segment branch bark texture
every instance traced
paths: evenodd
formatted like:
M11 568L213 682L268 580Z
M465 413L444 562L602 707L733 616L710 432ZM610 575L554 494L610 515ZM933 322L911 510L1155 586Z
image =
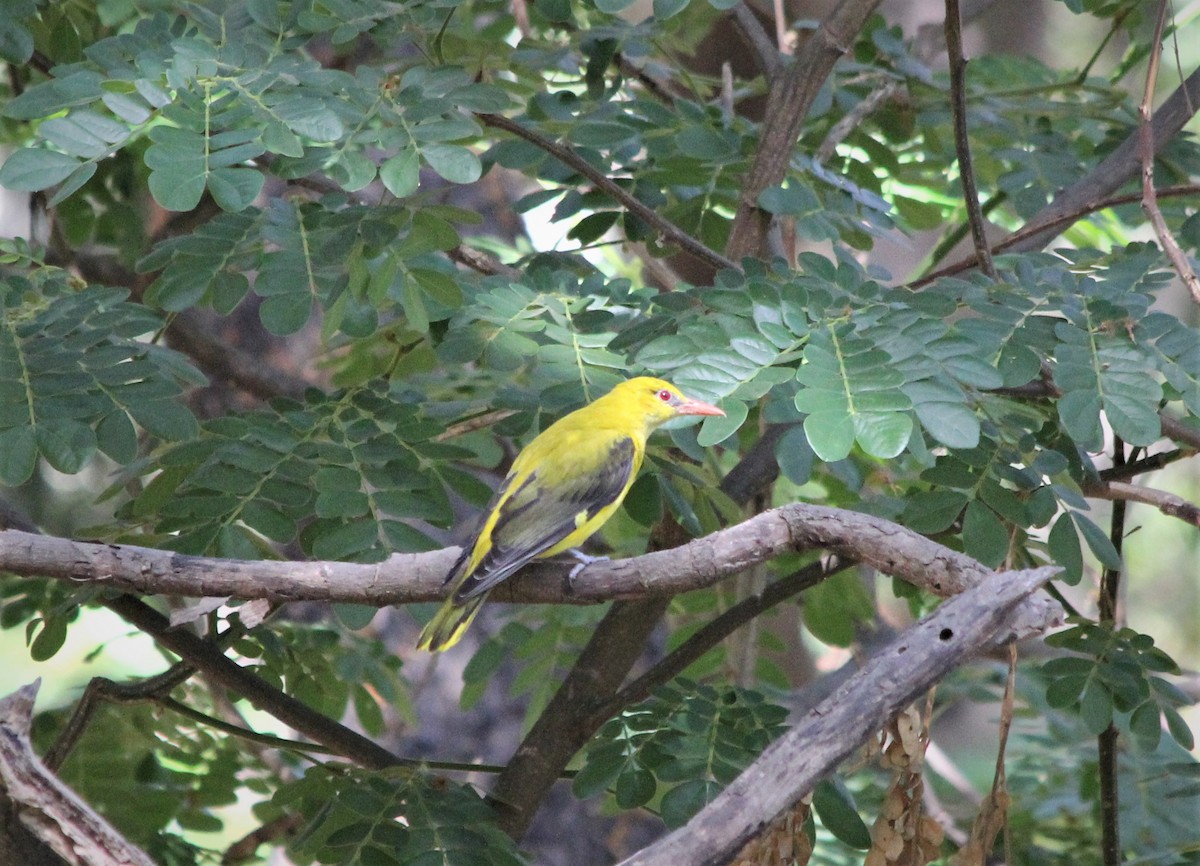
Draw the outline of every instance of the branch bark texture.
M1013 628L1013 615L1024 601L1059 570L1051 566L1028 571L991 574L980 584L949 601L870 659L864 668L781 737L689 823L622 862L621 866L715 866L729 862L740 848L777 817L811 791L818 782L908 704L954 668Z
M668 596L709 586L786 552L825 550L856 560L945 598L979 583L991 571L976 561L887 520L861 513L795 502L752 517L742 523L678 547L627 559L590 564L571 585L566 579L567 565L543 562L492 591L494 600L524 603L586 603ZM315 600L383 605L433 601L444 597L444 576L458 553L456 548L418 554L398 554L381 563L243 561L189 556L130 545L88 543L9 530L0 533L0 569L21 575L100 583L112 589L135 593L270 599L276 602ZM1038 632L1059 613L1048 597L1045 604L1027 604L1029 619L1020 621L1028 634Z
M815 98L839 58L849 50L854 39L881 0L843 0L800 48L793 63L777 67L772 77L764 114L765 119L755 159L745 183L726 251L727 256L736 261L746 256L757 256L764 252L770 215L757 206L758 195L765 189L782 181L788 169L802 125Z
M0 785L3 795L26 832L56 854L59 861L39 856L38 862L58 862L79 866L155 866L146 854L123 838L118 832L43 766L33 751L29 738L29 731L38 683L26 686L0 701Z

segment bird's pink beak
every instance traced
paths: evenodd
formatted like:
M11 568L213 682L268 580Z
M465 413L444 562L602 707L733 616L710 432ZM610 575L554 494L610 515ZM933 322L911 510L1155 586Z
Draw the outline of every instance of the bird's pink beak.
M713 405L698 400L690 399L686 399L675 407L675 411L679 415L714 416L724 416L726 413L721 409Z

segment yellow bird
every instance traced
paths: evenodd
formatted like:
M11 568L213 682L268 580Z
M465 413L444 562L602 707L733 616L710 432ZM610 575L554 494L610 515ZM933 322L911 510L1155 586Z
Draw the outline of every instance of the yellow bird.
M619 384L606 395L554 422L520 452L490 505L486 519L475 538L468 542L446 578L452 592L421 634L417 647L434 652L450 648L461 638L491 589L534 559L546 558L575 548L599 529L621 505L642 464L648 435L662 423L681 415L725 415L718 407L685 397L675 386L658 378L638 377Z

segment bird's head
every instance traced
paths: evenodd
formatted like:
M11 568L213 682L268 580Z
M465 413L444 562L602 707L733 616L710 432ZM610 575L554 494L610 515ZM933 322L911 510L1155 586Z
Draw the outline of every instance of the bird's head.
M708 416L722 416L726 414L719 408L704 402L686 397L677 387L664 380L651 377L639 377L620 383L609 394L620 405L644 415L648 426L652 428L676 417L689 415Z

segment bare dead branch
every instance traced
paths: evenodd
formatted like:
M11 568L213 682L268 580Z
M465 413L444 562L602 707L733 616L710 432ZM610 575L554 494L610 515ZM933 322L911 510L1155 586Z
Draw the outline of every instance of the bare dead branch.
M567 565L551 562L537 564L493 590L492 599L505 602L586 604L603 601L669 597L682 592L705 588L785 552L824 550L859 561L943 597L955 596L991 572L974 560L892 522L866 514L804 503L793 503L757 515L737 525L677 547L627 559L589 564L571 585L566 579ZM0 533L0 569L21 575L94 582L112 589L141 594L168 594L267 599L273 601L315 600L390 605L440 600L445 594L444 578L458 552L456 548L413 554L397 554L382 563L248 561L190 556L130 545L88 543L9 530ZM1048 611L1042 610L1030 625L1036 632Z
M1087 496L1117 502L1135 502L1152 506L1165 515L1177 518L1200 529L1200 507L1175 494L1143 486L1117 481L1097 481L1084 484L1083 491Z
M889 720L953 668L1011 629L1013 612L1058 570L1049 567L1029 571L995 574L945 604L871 658L859 672L764 751L762 755L686 825L623 861L621 866L717 866L724 863L763 826L794 805L825 776Z
M29 832L70 866L155 866L146 854L123 838L113 827L56 778L38 759L31 746L29 734L33 708L39 685L36 681L0 701L0 782L20 821Z

